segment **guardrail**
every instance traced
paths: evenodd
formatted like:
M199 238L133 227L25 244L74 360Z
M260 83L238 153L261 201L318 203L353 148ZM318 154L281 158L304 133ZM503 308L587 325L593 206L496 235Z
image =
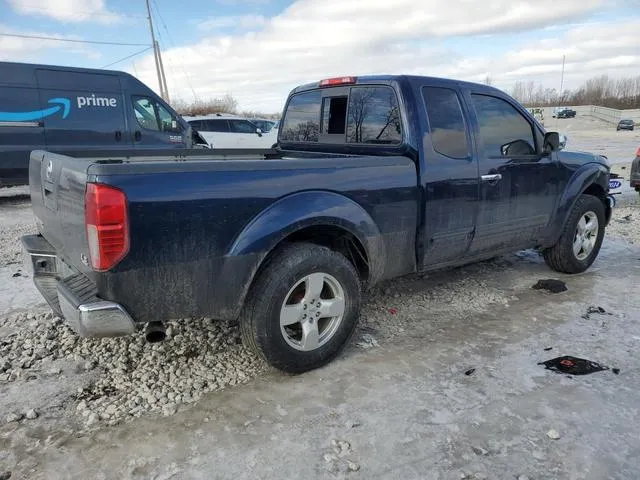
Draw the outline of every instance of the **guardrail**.
M580 105L578 106L570 106L569 108L576 110L577 115L585 115L595 117L612 124L617 124L622 119L633 119L636 125L640 125L640 109L630 109L622 110L593 105ZM553 114L553 107L530 107L533 108L542 108L544 113L545 120L552 118ZM562 107L554 107L558 109Z

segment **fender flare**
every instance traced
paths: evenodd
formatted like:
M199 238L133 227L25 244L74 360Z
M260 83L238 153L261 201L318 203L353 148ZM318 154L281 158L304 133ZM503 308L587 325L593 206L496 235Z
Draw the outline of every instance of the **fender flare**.
M329 191L304 191L281 198L251 220L236 237L224 258L233 258L238 257L251 258L251 266L243 283L244 287L239 303L242 304L258 270L266 258L286 237L305 228L315 226L336 226L353 235L364 247L369 263L369 283L373 284L381 277L384 271L386 252L382 235L376 223L366 210L348 197Z
M555 214L550 222L548 234L543 246L547 248L556 244L560 237L571 212L580 195L584 193L590 186L595 184L603 188L605 196L605 209L611 208L606 200L608 190L609 170L604 165L597 163L589 163L584 165L575 172L569 181L562 195L556 205ZM611 215L607 215L607 220L610 216Z

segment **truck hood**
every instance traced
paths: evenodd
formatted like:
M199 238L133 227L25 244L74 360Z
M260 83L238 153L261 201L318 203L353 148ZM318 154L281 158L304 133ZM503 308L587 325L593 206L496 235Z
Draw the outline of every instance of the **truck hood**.
M569 166L579 167L589 163L596 163L604 166L608 169L610 169L611 165L606 156L595 154L589 152L573 151L565 151L563 150L558 152L558 157L559 161Z

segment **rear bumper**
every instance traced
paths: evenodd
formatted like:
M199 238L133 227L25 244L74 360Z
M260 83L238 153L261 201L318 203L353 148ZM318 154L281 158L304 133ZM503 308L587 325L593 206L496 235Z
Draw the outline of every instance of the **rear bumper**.
M25 267L31 272L36 287L56 314L64 318L71 328L79 335L83 337L112 337L132 334L135 330L135 323L124 307L116 303L104 300L98 297L95 285L84 275L72 272L62 278L63 268L54 248L41 235L28 235L22 237Z

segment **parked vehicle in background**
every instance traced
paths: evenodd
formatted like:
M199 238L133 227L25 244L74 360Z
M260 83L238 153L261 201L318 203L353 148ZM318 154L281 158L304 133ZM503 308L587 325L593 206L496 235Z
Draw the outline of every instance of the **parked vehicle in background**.
M243 149L269 149L273 144L270 137L266 136L260 128L251 121L247 119L233 115L221 114L202 116L184 117L191 127L197 131L205 140L211 148L226 149L234 149L238 148Z
M263 119L249 118L248 120L250 121L262 130L263 134L266 133L270 132L273 127L276 123L276 121L274 120Z
M634 121L631 119L621 119L617 125L616 131L624 130L628 130L633 131L634 129Z
M271 129L265 136L269 139L266 144L271 144L271 148L277 148L277 145L279 130L280 121L277 121Z
M133 149L191 149L206 143L171 107L139 80L125 72L7 62L0 62L0 186L28 184L29 152L40 149L61 153L87 152L92 150L116 152Z
M575 117L577 112L575 110L568 108L564 108L560 110L556 113L557 118L571 118Z
M53 309L83 336L128 335L146 324L148 341L163 339L163 320L202 316L239 321L243 342L278 369L296 373L316 368L335 358L352 336L359 316L363 288L406 274L454 267L522 249L538 248L550 268L570 275L586 271L596 259L612 212L607 196L610 167L605 157L589 153L560 151L558 133L548 132L515 100L502 91L483 84L419 76L337 77L294 88L287 100L278 135L278 158L239 156L240 161L221 160L212 149L210 158L128 158L126 162L102 162L39 151L31 153L30 191L39 234L22 237L34 281Z
M640 194L640 148L637 149L635 158L632 162L631 170L630 175L630 186L635 189Z
M544 126L544 109L542 108L530 108L529 110L532 115Z

